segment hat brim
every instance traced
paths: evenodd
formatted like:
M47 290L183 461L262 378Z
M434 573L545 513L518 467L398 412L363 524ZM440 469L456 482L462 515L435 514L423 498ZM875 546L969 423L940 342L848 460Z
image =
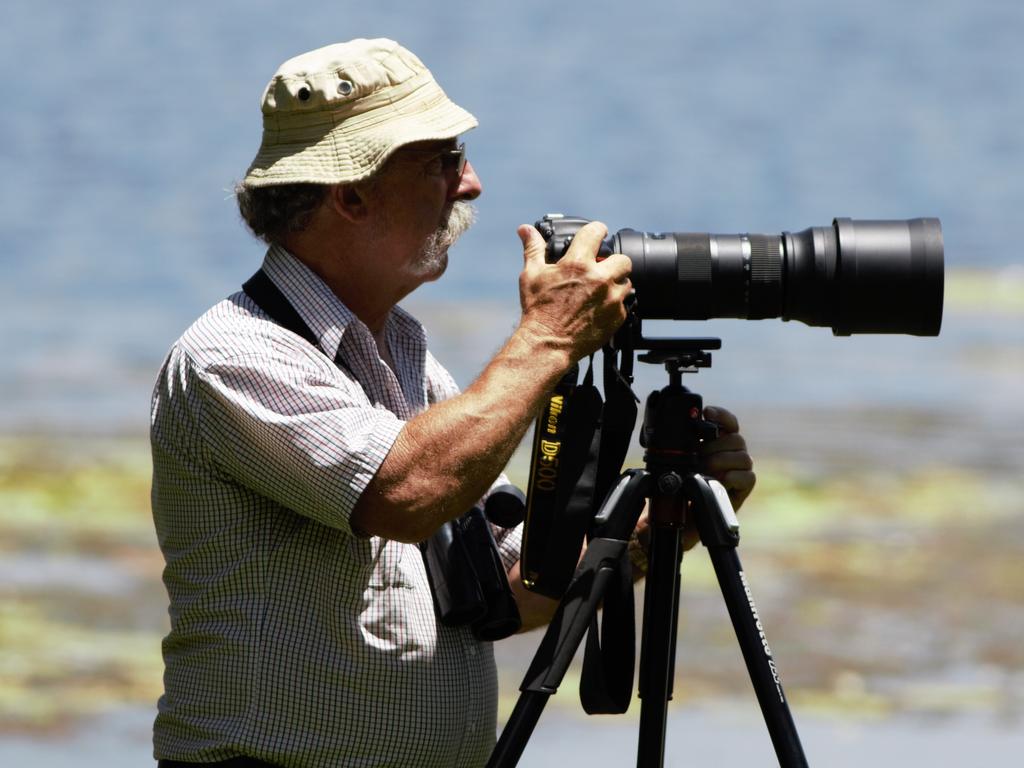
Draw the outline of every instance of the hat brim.
M248 170L243 184L253 187L295 183L341 184L364 180L378 171L392 153L401 146L420 141L451 139L477 126L477 118L450 100L435 81L431 80L400 100L373 109L351 114L341 112L327 113L317 126L307 123L303 129L287 129L265 122L263 139L259 152Z

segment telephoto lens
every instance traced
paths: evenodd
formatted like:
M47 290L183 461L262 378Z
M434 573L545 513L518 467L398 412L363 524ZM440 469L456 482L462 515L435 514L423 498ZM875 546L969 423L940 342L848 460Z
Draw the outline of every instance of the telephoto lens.
M812 227L796 233L767 234L649 233L622 228L601 245L600 254L623 253L632 260L631 278L636 297L635 310L642 318L692 320L724 318L797 320L811 326L830 327L835 335L879 333L937 336L941 327L944 275L944 251L941 224L935 217L900 220L859 220L836 218L831 227ZM586 219L550 214L535 225L547 241L547 261L558 261Z

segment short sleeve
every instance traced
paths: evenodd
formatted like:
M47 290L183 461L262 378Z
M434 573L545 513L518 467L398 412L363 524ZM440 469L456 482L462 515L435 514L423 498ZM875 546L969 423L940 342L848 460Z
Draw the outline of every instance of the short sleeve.
M354 506L384 460L405 423L387 409L371 404L359 384L339 369L322 365L313 355L299 356L271 348L265 354L241 356L212 363L196 371L201 407L200 423L203 441L215 466L232 480L323 524L350 532L349 517Z

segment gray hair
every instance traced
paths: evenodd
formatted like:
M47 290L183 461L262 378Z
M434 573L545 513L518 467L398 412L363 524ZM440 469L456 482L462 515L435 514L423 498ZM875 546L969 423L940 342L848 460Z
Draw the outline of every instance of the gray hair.
M236 185L235 192L240 213L244 221L255 236L269 244L282 245L289 234L303 231L309 224L314 214L325 199L329 185L306 183L298 183L253 187L242 182Z

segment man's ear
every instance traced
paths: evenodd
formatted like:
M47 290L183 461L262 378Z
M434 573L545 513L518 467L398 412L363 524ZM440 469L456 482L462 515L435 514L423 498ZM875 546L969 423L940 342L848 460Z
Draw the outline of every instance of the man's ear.
M339 184L331 187L329 194L329 203L336 213L352 223L359 223L365 220L368 214L367 201L363 185L349 184Z

